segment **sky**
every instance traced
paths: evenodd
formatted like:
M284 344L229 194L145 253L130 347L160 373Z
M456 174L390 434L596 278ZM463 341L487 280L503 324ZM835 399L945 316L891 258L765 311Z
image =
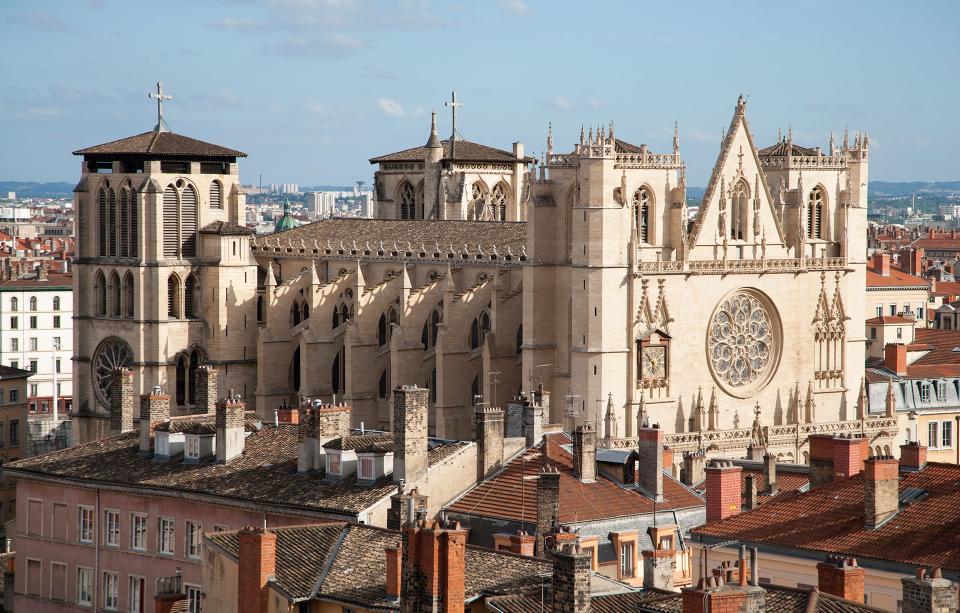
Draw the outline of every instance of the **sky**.
M173 131L247 152L240 166L241 182L347 185L373 177L368 158L425 143L432 109L437 109L441 136L450 134L450 116L443 104L456 89L459 102L458 131L464 138L505 149L519 139L529 152L543 152L548 122L552 122L557 151L570 150L582 126L615 123L617 137L659 151L670 151L674 122L678 122L689 185L705 185L739 94L748 96L747 116L759 147L770 144L790 126L796 144L827 147L830 132L867 130L871 138L871 180L960 180L956 142L960 141L960 2L679 2L528 0L366 2L358 0L3 0L0 4L0 180L76 181L81 167L70 151L147 131L156 123L156 103L146 98L159 79L174 99L165 105L165 118Z

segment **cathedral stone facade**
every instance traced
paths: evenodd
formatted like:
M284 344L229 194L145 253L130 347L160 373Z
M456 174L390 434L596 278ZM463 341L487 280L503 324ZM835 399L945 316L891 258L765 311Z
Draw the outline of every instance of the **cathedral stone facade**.
M808 434L856 432L881 440L895 435L895 420L869 418L863 399L865 247L868 140L865 135L824 151L796 146L789 135L766 149L757 149L740 99L700 207L688 215L678 136L670 153L656 153L616 138L612 126L583 133L570 153L554 152L552 132L539 167L518 142L511 152L437 134L435 117L426 145L376 157L374 219L330 219L262 237L250 237L236 225L244 204L236 188L236 158L243 154L204 143L194 157L146 151L142 171L129 173L118 146L84 149L85 166L77 197L82 266L77 290L86 309L78 320L77 410L93 414L103 407L100 349L105 338L122 339L142 392L156 385L176 391L181 411L191 411L192 369L200 362L222 370L220 388L232 387L267 417L278 406L305 396L351 404L355 426L389 427L392 389L414 383L430 388L430 433L439 437L470 438L477 405L506 406L522 392L546 404L550 421L568 428L591 420L607 447L631 446L640 423L658 423L675 451L741 452L766 446L786 460L804 461ZM108 228L138 226L142 253L113 256L99 252L104 219ZM98 285L98 273L108 278L134 274L136 318L126 318L124 283L115 312L111 281ZM165 193L176 189L178 250L166 258ZM128 186L139 213L112 215L111 194ZM196 258L183 254L189 230L200 244ZM110 162L114 174L101 176L96 165ZM223 173L209 174L216 159ZM219 188L221 208L211 205Z

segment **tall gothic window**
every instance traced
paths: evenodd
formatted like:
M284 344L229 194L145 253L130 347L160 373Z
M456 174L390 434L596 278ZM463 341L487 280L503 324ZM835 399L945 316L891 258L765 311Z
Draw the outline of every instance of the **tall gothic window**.
M109 255L115 258L118 254L118 239L120 232L120 227L117 204L117 198L114 190L110 189L108 195L109 217Z
M181 192L181 206L180 213L181 235L181 257L187 258L196 256L197 232L197 195L193 185L187 185L185 189Z
M133 275L128 271L125 275L123 281L123 306L124 316L128 318L134 318L134 284Z
M414 187L408 182L404 180L399 189L399 195L400 215L401 219L416 219L416 193Z
M187 371L186 358L182 355L177 359L176 366L175 389L175 398L177 406L182 406L185 404L186 396L186 377Z
M817 185L809 194L807 206L807 238L816 239L824 239L822 229L822 218L824 199L823 191L821 187Z
M168 318L177 319L180 317L179 301L180 295L180 281L176 274L172 274L168 277L167 290L167 310Z
M736 240L744 240L746 235L745 229L748 218L748 206L749 196L747 184L744 180L740 180L734 185L730 206L730 238Z
M110 315L113 317L120 317L122 312L121 300L122 295L119 276L115 270L110 274L109 287L110 309Z
M195 275L191 273L187 278L185 285L184 300L184 310L186 318L197 318L197 303L199 295L197 285L197 280Z
M129 213L128 217L129 223L129 257L139 257L139 221L138 216L139 214L136 201L137 197L136 192L131 189L129 193L128 206L129 204Z
M441 301L432 311L429 317L424 323L421 338L421 342L426 350L436 345L439 325L442 319L442 311L443 305Z
M209 207L213 209L223 209L222 196L222 185L219 181L215 180L210 184Z
M106 191L102 187L98 193L97 199L98 207L98 256L108 256L108 251L109 223Z
M120 257L130 257L129 242L130 237L129 232L129 222L130 208L129 204L130 196L130 191L127 187L121 188L120 197Z
M107 294L106 281L102 271L98 271L96 274L94 283L96 299L96 314L101 317L106 316L107 310Z
M508 188L503 181L494 186L491 196L491 214L493 220L502 221L506 221L506 211L508 200Z
M648 188L644 186L636 190L633 196L634 219L638 240L643 243L649 243L650 231L651 194Z
M471 209L468 213L469 218L475 220L479 219L483 216L484 212L487 190L484 184L480 181L476 181L472 186L471 195L472 204Z
M179 198L176 188L172 185L168 185L163 194L162 214L163 220L163 256L169 258L174 258L178 257L179 236L179 217L178 213L179 203Z
M473 350L480 348L486 335L490 330L490 315L485 309L471 324L470 335L470 349Z

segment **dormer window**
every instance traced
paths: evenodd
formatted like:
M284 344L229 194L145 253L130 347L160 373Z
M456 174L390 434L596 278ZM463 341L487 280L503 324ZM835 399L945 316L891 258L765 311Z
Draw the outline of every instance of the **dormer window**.
M190 435L186 437L186 448L185 457L189 460L198 460L200 456L200 444L199 437L194 435Z
M326 454L327 463L326 472L329 474L339 476L341 475L341 455L339 451L332 450L328 450Z
M359 459L359 478L371 480L374 479L374 461L372 457L364 457Z

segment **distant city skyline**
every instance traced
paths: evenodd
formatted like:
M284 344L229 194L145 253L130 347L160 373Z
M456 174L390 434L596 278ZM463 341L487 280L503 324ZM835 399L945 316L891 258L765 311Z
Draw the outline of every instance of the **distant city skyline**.
M602 4L508 0L487 3L355 2L348 0L250 0L246 2L143 2L31 0L0 5L0 53L9 60L0 66L0 135L0 179L28 181L74 180L80 168L72 150L150 130L156 122L155 103L146 97L159 79L174 98L164 109L172 131L242 150L251 156L240 162L243 183L284 183L349 185L373 177L369 157L421 144L427 139L430 109L438 110L441 135L450 134L450 118L444 103L454 88L463 104L457 130L465 138L504 149L520 139L529 154L542 152L548 123L552 121L557 151L569 149L583 125L615 124L617 137L661 151L669 151L674 121L679 122L681 146L690 185L705 185L738 94L749 95L748 116L759 147L770 144L792 124L795 143L826 148L831 130L840 141L844 125L871 133L871 180L958 180L955 149L960 133L954 108L960 87L950 76L960 68L960 50L955 43L960 7L944 1L912 5L907 13L899 3L789 5L691 3L682 6L617 2Z

